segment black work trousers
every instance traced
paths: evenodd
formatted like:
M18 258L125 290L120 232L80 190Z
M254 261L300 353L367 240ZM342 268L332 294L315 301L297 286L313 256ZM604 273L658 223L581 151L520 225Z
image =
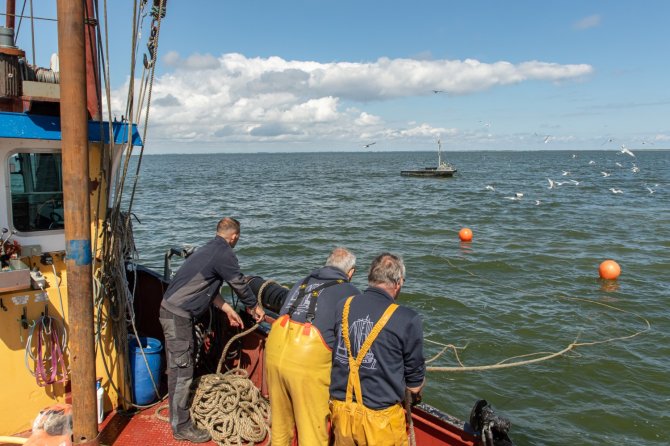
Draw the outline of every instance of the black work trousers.
M159 317L165 337L165 344L167 359L168 391L170 422L174 433L189 427L191 423L189 410L191 401L190 388L193 380L194 364L194 334L192 318L181 317L161 307Z

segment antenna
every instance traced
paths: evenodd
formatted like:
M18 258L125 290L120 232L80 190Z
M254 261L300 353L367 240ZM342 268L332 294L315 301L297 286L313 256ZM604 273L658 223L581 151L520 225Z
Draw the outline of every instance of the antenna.
M438 145L438 168L440 167L442 163L441 162L441 140L439 137L437 141Z

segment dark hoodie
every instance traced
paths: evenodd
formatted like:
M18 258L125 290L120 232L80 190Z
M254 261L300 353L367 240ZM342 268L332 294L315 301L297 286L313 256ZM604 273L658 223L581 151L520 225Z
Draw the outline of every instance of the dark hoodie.
M291 319L296 322L304 323L312 297L309 291L327 282L341 280L345 282L327 287L318 295L315 313L315 317L311 324L319 330L325 343L332 350L335 340L336 307L349 296L360 294L359 290L349 282L346 274L338 268L330 266L325 266L311 272L308 277L306 295L293 313ZM291 305L298 297L300 285L303 283L304 279L297 283L290 291L280 311L280 315L287 314Z
M238 260L233 250L225 239L217 235L214 239L198 249L186 259L175 275L164 295L161 306L173 313L183 317L195 318L204 313L221 288L223 281L227 282L247 308L256 307L257 300L240 270Z

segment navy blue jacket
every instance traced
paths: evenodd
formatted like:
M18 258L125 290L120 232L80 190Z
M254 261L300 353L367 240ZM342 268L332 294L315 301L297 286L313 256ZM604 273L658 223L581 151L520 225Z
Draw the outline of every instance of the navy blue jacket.
M257 299L245 280L239 266L238 260L233 250L225 239L217 235L214 239L198 249L186 259L175 275L164 295L161 306L177 315L192 318L203 314L218 293L225 280L248 308L257 305Z
M383 409L403 401L406 387L418 387L423 383L426 368L423 352L423 339L422 320L415 311L407 307L399 306L378 336L362 363L359 371L364 405L372 409ZM349 315L349 333L352 351L354 358L374 325L393 301L391 296L380 288L370 287L362 294L355 297L351 303ZM333 365L331 374L330 395L332 399L345 401L349 370L347 351L341 333L344 302L337 309L337 347L333 352Z
M331 350L334 346L335 338L336 310L347 297L361 293L358 289L348 281L348 276L340 269L330 266L325 266L311 272L308 278L305 297L292 314L291 320L301 323L305 322L309 306L312 298L309 292L315 288L327 282L338 280L344 280L344 282L327 287L318 295L315 311L315 317L311 324L319 330L324 341ZM298 296L300 287L304 279L296 284L289 292L285 301L280 311L280 315L287 314L291 306Z

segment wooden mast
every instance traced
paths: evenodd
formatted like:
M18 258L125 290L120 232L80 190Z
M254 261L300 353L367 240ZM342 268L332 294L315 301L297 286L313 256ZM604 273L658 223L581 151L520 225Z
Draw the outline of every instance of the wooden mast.
M98 428L97 421L93 305L91 237L89 190L88 124L85 39L84 30L84 0L57 0L60 71L62 154L65 236L67 256L65 260L68 283L68 318L70 334L70 357L74 444L97 445Z

